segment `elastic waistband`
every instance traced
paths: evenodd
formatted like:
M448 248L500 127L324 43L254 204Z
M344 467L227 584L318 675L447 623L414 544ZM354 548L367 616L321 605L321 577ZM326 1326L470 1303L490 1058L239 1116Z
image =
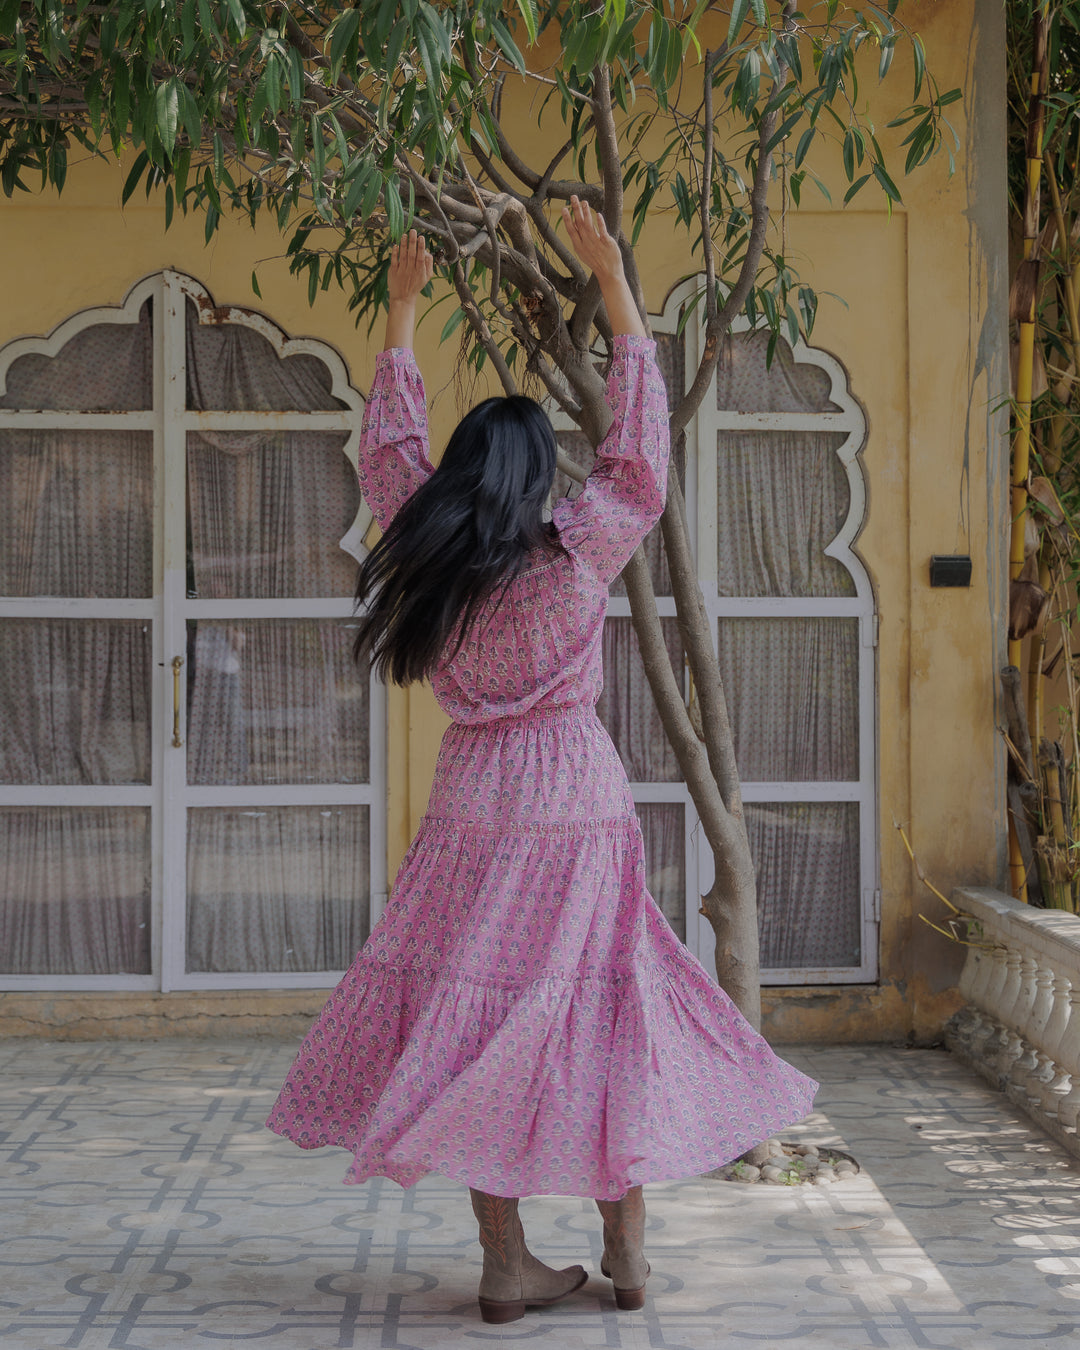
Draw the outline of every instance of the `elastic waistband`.
M533 710L478 722L467 722L455 721L452 725L452 730L465 730L474 731L489 730L494 731L522 725L533 726L537 725L592 721L596 720L595 707L576 704L560 708Z

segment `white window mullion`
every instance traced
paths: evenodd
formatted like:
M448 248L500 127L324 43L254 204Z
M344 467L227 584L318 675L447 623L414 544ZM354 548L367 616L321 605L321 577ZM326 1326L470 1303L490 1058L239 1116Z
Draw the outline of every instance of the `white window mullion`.
M187 385L186 368L185 299L168 272L163 277L160 324L163 379L157 390L162 420L163 493L162 658L159 687L162 808L163 918L162 990L169 991L183 987L186 964L186 903L187 727L186 723L187 643L185 606L187 581L186 502L186 473L187 451L184 418ZM172 663L177 657L182 660L178 689L175 684ZM178 715L178 745L174 745L174 726Z

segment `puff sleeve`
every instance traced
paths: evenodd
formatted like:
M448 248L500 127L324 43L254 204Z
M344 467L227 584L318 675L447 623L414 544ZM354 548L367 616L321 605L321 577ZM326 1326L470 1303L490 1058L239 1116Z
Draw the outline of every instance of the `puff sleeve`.
M669 452L668 414L664 384L655 359L655 341L637 335L616 336L606 393L615 418L597 452L595 464L579 496L562 500L554 507L553 520L564 547L576 558L588 564L606 584L614 579L660 516L665 503Z

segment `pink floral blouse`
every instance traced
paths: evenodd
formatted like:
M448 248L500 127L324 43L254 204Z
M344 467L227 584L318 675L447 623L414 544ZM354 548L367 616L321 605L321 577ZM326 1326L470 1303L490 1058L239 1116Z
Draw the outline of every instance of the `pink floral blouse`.
M651 338L617 336L605 394L615 416L586 483L577 497L558 501L552 516L565 554L543 557L514 580L507 594L474 624L460 651L433 675L433 688L440 705L456 722L473 724L595 703L602 689L601 640L609 586L664 509L669 448L666 397ZM395 349L380 354L362 425L358 466L360 488L380 527L384 530L414 491L432 474L423 383L411 350Z

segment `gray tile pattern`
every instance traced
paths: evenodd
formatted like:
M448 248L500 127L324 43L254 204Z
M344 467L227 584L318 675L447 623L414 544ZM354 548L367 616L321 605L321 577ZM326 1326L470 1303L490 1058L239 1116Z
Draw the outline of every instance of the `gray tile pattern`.
M1080 1341L1080 1174L1067 1156L944 1052L841 1047L788 1052L791 1059L823 1083L816 1114L786 1136L836 1144L861 1160L861 1175L828 1188L748 1186L698 1179L648 1188L650 1296L641 1313L618 1313L598 1269L599 1223L591 1202L542 1196L522 1204L530 1245L552 1265L583 1261L597 1275L567 1302L499 1329L481 1324L474 1301L481 1257L463 1188L434 1176L407 1193L388 1181L343 1188L344 1153L302 1153L261 1126L293 1051L275 1041L0 1044L0 1345L5 1350L152 1350L235 1347L271 1350L438 1349L535 1344L543 1350L727 1350L838 1350L1074 1346Z

